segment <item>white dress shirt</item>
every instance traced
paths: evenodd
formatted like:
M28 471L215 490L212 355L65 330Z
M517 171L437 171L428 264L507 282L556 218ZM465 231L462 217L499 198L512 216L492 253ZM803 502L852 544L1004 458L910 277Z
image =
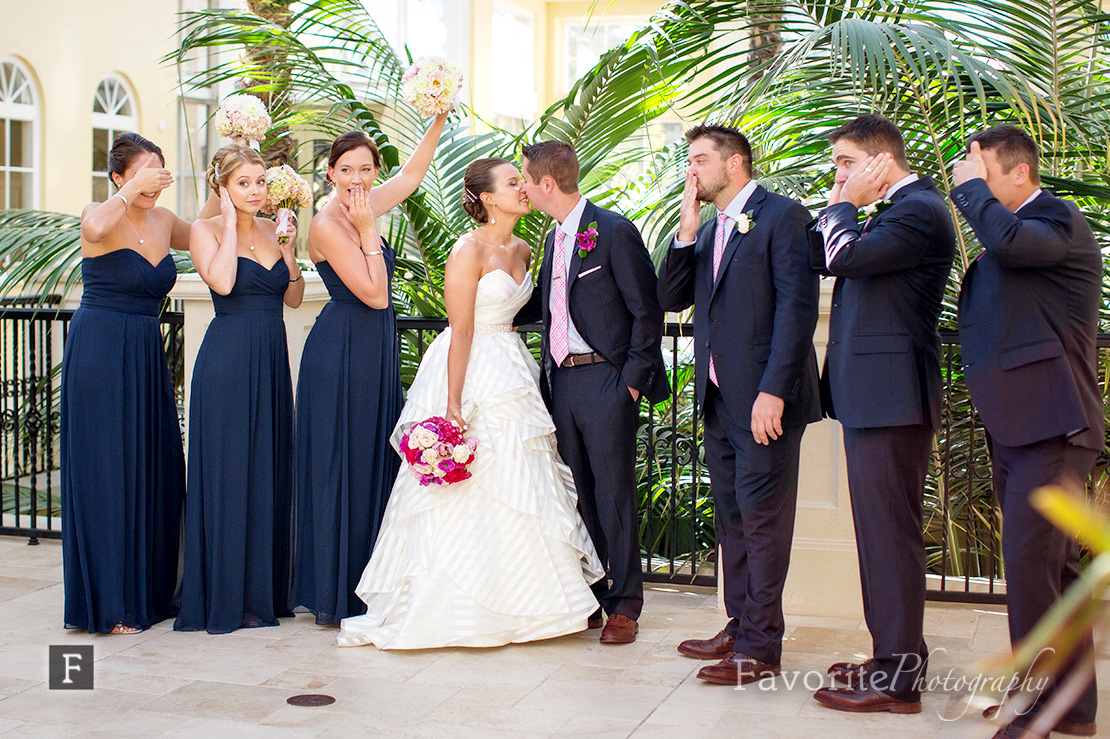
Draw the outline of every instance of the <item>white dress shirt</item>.
M743 213L748 201L758 185L755 180L750 180L737 194L733 199L721 212L725 213L727 217L724 228L724 243L727 244L739 215ZM695 241L681 241L676 234L673 243L673 248L683 248L693 245Z
M1021 206L1020 205L1015 213L1031 203L1034 200L1042 193L1042 188L1037 188L1031 195L1031 196L1024 201Z
M581 220L588 200L581 196L563 222L558 224L559 228L563 233L564 243L564 256L565 262L562 268L562 275L557 279L559 265L552 264L552 274L551 295L553 295L557 285L562 282L564 277L568 277L570 266L573 256L577 250L576 235L580 230ZM589 353L594 351L586 342L576 328L573 319L569 314L569 292L568 295L568 345L570 354L580 354ZM552 248L555 249L556 245L553 240Z

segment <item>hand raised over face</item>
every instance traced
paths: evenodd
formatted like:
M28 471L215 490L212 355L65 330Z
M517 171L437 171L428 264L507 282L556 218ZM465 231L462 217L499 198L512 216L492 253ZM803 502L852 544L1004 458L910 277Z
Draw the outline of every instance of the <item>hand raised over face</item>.
M839 193L840 201L850 202L858 208L880 200L885 196L890 184L888 180L893 164L893 156L887 152L883 152L862 161L851 173L844 182Z
M956 161L953 165L953 185L958 186L972 179L987 179L987 168L982 156L982 152L979 142L973 141L970 145L968 152L964 159Z
M340 203L340 207L348 221L360 234L375 229L375 215L371 206L369 192L360 186L352 190L349 197L349 206Z
M700 226L700 203L697 198L698 179L694 169L690 168L687 172L680 209L680 220L678 234L678 239L684 241L692 241L696 239L697 230Z

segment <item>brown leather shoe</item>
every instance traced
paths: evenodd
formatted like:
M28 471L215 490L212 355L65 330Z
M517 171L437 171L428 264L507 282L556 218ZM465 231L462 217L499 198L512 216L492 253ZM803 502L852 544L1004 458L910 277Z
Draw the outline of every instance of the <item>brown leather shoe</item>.
M595 629L603 627L603 616L602 609L598 608L595 612L588 617L587 625L589 629Z
M874 659L869 659L861 663L839 662L834 664L828 668L827 674L835 680L854 688L861 688L866 677L874 668Z
M710 639L690 639L682 641L676 649L682 654L696 659L707 660L720 660L732 653L735 640L723 630Z
M622 614L611 614L608 619L601 633L600 642L606 644L622 644L634 642L638 631L638 625L636 621Z
M838 710L849 712L870 712L917 713L921 712L921 703L904 701L893 697L873 688L862 689L850 688L820 688L814 695L814 699L825 706Z
M1097 732L1097 725L1095 722L1083 723L1060 720L1053 729L1054 732L1073 736L1094 736ZM986 708L982 712L982 717L988 720L993 719L1001 708L1001 704L996 704Z
M780 665L768 664L738 652L732 652L719 662L702 668L697 675L698 678L711 683L735 686L748 684L765 678L779 675L781 671Z

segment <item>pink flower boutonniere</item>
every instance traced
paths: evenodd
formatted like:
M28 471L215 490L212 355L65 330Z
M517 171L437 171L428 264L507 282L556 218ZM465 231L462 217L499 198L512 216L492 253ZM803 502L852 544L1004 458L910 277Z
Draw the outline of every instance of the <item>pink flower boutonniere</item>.
M594 222L589 223L585 230L576 235L576 244L578 248L578 254L580 258L583 258L597 246L597 224L595 220Z

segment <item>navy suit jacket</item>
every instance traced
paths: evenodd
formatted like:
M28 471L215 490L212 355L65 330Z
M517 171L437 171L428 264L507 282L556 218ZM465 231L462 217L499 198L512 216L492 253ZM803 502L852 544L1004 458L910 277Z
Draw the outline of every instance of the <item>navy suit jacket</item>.
M596 220L598 233L596 247L583 257L574 249L568 273L568 310L576 329L590 347L618 369L622 383L637 390L653 404L669 397L669 389L661 352L663 314L656 297L656 277L651 260L638 229L626 218L587 201L579 226L580 232ZM551 275L554 234L553 230L546 236L544 255L538 277L539 287L514 319L517 325L543 321L541 391L550 408L550 380L554 365L549 349Z
M1014 214L994 198L983 179L973 179L952 190L955 203L985 248L965 273L959 300L959 324L965 376L973 401L991 437L1006 446L1019 446L1065 435L1076 445L1101 451L1105 445L1103 403L1098 381L1096 339L1103 270L1101 253L1089 225L1075 204L1044 192Z
M895 191L889 206L861 227L856 206L845 201L825 208L818 217L819 224L827 233L824 247L838 249L830 265L822 247L813 252L814 263L837 277L833 292L829 336L822 379L822 393L826 415L853 429L927 424L935 428L940 424L943 393L940 366L940 341L937 324L955 249L955 228L944 198L929 178L921 178Z
M721 396L732 422L750 430L751 409L761 390L784 400L783 427L799 427L821 418L813 335L817 321L819 276L810 269L807 224L812 217L801 204L757 186L744 209L752 215L752 229L744 235L734 228L724 250L716 282L711 275L716 224L715 219L700 226L695 245L668 249L659 277L659 300L665 310L680 312L694 305L695 374L698 397L704 400L708 379L709 358L712 353Z

